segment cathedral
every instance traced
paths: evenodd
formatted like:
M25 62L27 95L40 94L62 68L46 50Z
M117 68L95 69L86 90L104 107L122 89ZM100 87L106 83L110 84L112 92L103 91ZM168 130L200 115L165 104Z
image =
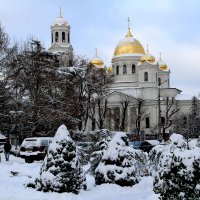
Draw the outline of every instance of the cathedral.
M191 106L191 97L185 97L180 89L170 87L170 67L162 60L161 55L158 60L152 55L151 55L147 46L146 52L141 42L132 35L130 25L130 21L128 18L128 28L127 32L122 40L120 40L113 51L113 56L111 60L111 67L106 69L108 73L112 75L113 79L112 85L110 84L109 93L102 97L102 101L107 101L107 112L105 120L104 127L110 130L119 130L123 121L124 131L131 133L138 133L144 138L153 138L163 132L168 133L173 132L173 124L172 122L174 117L182 116L190 110ZM70 26L67 21L64 20L60 12L59 16L51 26L51 46L48 51L59 53L63 53L65 59L70 64L73 53L73 49L70 40ZM104 61L97 55L89 62L98 68L104 68ZM92 129L92 124L89 120L87 127L88 131Z

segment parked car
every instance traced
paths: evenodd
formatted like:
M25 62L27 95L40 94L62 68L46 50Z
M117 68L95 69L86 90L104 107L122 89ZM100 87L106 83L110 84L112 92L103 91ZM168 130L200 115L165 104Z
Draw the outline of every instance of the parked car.
M19 155L20 157L25 159L25 162L30 163L34 161L35 160L43 160L46 155L49 144L51 143L53 138L51 137L31 137L33 138L28 138L24 139L24 140L21 145Z
M0 134L0 152L1 154L4 150L4 145L6 142L6 137L4 135Z
M157 140L146 140L144 141L135 141L129 142L129 145L136 149L139 149L145 152L149 153L152 148L157 145L161 143Z

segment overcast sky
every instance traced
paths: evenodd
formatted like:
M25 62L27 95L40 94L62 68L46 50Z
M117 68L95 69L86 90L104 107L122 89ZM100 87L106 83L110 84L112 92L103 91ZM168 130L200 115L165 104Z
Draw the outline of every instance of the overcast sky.
M171 87L175 87L181 90L185 93L193 95L198 95L200 91L200 0L5 0L0 0L0 22L4 26L12 41L23 41L31 35L42 41L47 50L50 46L50 27L59 14L59 5L62 9L62 15L67 20L71 27L71 41L75 54L84 55L89 59L95 56L95 48L98 48L99 56L104 60L106 65L110 65L112 56L117 43L124 37L127 31L127 21L128 15L131 19L131 27L134 37L138 39L146 50L146 44L149 44L150 53L155 56L158 61L159 56L159 52L162 52L162 60L167 63L171 71Z

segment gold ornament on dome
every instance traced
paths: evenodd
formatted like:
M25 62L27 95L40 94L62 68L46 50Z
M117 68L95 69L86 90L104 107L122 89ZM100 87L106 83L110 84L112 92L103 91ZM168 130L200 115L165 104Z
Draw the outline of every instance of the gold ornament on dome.
M134 38L133 37L133 36L130 29L130 18L128 18L128 31L124 39L118 43L117 47L115 48L114 55L115 56L126 54L145 54L144 48L143 47L139 41Z
M150 54L149 55L148 43L147 45L147 53L143 56L142 56L140 60L143 64L143 62L147 62L154 63L155 61L155 57Z
M96 54L94 58L90 61L90 64L95 65L97 67L102 68L104 64L103 60L102 59L98 57L97 48L96 50Z

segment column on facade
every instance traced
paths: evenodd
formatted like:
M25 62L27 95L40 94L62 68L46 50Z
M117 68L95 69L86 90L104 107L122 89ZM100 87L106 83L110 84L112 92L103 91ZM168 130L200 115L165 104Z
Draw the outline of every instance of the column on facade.
M111 112L110 126L110 130L114 130L115 126L114 122L115 124L114 119L114 108L111 108L110 112Z

